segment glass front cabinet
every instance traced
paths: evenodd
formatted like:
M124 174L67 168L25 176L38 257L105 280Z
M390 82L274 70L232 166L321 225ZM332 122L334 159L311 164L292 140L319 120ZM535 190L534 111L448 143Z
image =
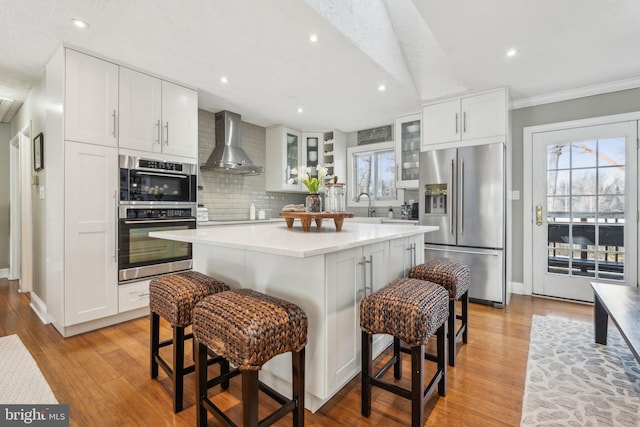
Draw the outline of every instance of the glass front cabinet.
M397 177L396 188L418 188L419 170L419 159L421 139L421 114L417 113L410 115L396 118L394 132L395 130L396 169Z
M267 191L302 191L302 185L296 178L292 171L303 165L305 160L301 142L302 138L300 131L295 130L281 126L268 128L266 134L266 164L265 170ZM288 182L293 179L292 183Z

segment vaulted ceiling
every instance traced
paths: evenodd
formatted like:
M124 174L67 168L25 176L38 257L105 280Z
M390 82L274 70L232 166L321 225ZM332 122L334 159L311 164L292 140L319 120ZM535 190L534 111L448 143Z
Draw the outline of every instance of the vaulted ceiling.
M0 0L0 98L15 99L17 106L41 77L56 48L63 43L198 88L200 108L212 111L227 109L241 114L246 121L265 126L281 123L308 130L339 129L350 131L391 123L393 117L418 111L422 103L437 98L507 85L514 101L622 80L633 86L640 77L640 57L637 53L640 36L640 1L634 0L295 0L27 0L18 1ZM89 28L80 31L71 24L74 17L88 22ZM519 51L511 58L504 54L512 47ZM319 37L315 44L308 39L312 33ZM224 75L229 80L225 85L220 80Z

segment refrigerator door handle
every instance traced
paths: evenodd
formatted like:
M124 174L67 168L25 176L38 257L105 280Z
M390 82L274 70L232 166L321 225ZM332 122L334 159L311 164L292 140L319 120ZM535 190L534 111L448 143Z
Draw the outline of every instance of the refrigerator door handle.
M464 166L464 161L461 161L461 176L460 183L461 183L460 187L461 197L459 202L460 204L459 214L460 222L460 235L464 234L464 198L465 196L464 191L465 187Z
M453 206L455 193L454 192L455 185L454 179L455 181L455 168L454 161L452 158L451 163L451 185L449 199L449 213L450 235L454 235L453 211Z

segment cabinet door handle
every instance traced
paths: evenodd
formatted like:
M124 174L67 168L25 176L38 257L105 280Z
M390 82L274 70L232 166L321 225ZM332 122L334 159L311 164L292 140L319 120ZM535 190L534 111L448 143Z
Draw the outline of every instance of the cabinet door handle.
M156 124L157 128L157 136L156 143L159 144L160 144L161 136L161 120L159 119Z
M459 121L458 123L459 117L459 113L456 112L455 117L455 133L458 134L459 132Z
M366 263L368 262L364 256L363 256L361 261L357 264L361 266L362 266L363 287L356 292L360 293L364 293L364 296L366 296L366 288L367 290L366 281Z
M113 195L114 201L114 209L115 215L114 213L115 218L114 225L115 223L114 232L114 252L113 259L117 264L118 244L118 233L117 226L119 218L118 217L118 192L119 191L115 190Z
M114 109L112 113L113 123L113 130L112 134L115 139L116 135L116 110Z
M165 145L169 146L169 132L168 127L169 125L168 120L165 125L165 130L166 128L165 135L166 139L165 140Z
M466 112L463 112L463 133L466 133L467 132L466 121Z
M373 257L371 254L369 257L369 260L365 262L369 263L370 277L370 286L368 287L365 286L365 290L369 288L370 295L373 291ZM366 295L366 291L365 291L365 295Z

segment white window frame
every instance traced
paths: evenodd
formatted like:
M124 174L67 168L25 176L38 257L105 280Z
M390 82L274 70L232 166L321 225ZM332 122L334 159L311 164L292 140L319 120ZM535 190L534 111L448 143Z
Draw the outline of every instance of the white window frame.
M362 197L359 202L354 201L357 178L354 175L355 171L354 164L354 154L359 154L367 152L391 151L395 155L395 142L386 142L370 144L347 148L347 171L348 181L346 198L347 202L347 207L369 207L369 201L366 197ZM400 207L404 202L404 189L396 188L396 199L392 199L378 200L374 199L370 202L372 207ZM397 184L397 167L396 169L396 186Z

